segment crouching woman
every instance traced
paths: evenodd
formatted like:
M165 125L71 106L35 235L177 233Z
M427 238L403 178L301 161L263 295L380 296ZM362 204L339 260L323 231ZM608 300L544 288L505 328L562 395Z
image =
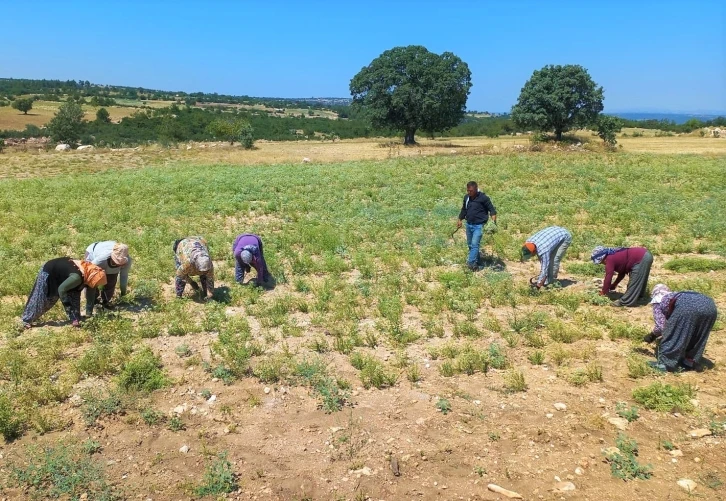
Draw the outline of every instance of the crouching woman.
M173 248L175 256L176 273L175 280L175 291L178 298L182 297L187 281L195 292L200 292L200 286L190 277L195 276L199 276L201 287L201 296L202 300L206 300L208 295L212 295L214 291L214 275L213 264L209 252L207 243L204 238L198 236L194 236L175 241Z
M664 284L657 284L652 291L652 301L655 327L645 340L649 342L660 340L656 362L649 364L659 371L694 370L703 355L709 336L717 317L717 311L714 301L709 297L693 291L673 292Z
M39 272L21 318L25 328L31 328L31 324L47 312L60 300L74 328L80 326L80 309L81 291L86 287L94 289L105 286L107 282L107 278L103 269L87 261L74 260L67 257L63 257L50 260L43 265Z

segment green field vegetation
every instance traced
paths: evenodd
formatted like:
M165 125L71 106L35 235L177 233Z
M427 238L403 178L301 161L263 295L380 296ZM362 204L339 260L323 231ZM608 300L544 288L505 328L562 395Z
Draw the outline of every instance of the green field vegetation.
M0 180L0 332L0 428L8 441L31 431L46 433L67 425L54 404L69 398L77 381L98 376L108 383L105 391L84 393L82 411L89 425L125 410L152 424L162 421L133 398L176 383L144 340L162 336L191 337L213 332L212 358L200 360L183 339L174 340L175 358L206 366L209 375L230 384L247 377L268 384L290 384L307 388L324 412L336 412L349 403L350 375L357 379L351 385L382 389L403 384L417 384L422 377L465 378L495 369L505 371L503 392L527 391L529 383L521 369L553 362L559 378L574 386L597 384L611 377L596 360L592 343L605 338L636 344L647 329L620 320L591 286L532 292L523 278L513 274L522 240L545 225L557 224L569 228L575 237L564 262L564 274L584 283L596 274L587 263L593 245L646 245L656 256L691 253L726 254L726 198L722 159L691 156L607 155L542 155L403 159L326 165L283 165L259 167L193 165L60 176L49 179ZM116 312L95 315L80 331L66 326L18 332L16 322L42 262L62 254L80 257L89 242L113 238L128 243L135 259L129 294ZM506 270L471 273L463 268L465 240L450 238L465 183L472 178L491 196L499 211L499 232L485 240L485 249L505 260ZM169 299L174 268L171 247L175 238L196 234L206 236L215 262L218 290L207 304ZM230 244L240 231L262 234L268 264L277 282L277 291L235 285ZM674 288L691 288L716 296L726 292L726 278L721 274L678 276L666 281ZM423 346L438 370L421 375L420 360L412 360L405 351L414 344ZM375 350L382 348L398 353L394 360L382 360ZM58 306L43 319L66 321ZM245 315L226 315L226 306L243 307ZM651 376L630 367L633 377ZM256 319L260 330L252 330L249 319ZM345 365L331 364L343 354Z

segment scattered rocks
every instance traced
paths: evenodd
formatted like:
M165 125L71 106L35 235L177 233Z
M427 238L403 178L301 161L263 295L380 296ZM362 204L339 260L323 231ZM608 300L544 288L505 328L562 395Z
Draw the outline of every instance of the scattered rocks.
M554 415L554 414L551 413L547 413L546 416L549 420L550 419L555 416Z
M391 456L390 463L391 469L395 477L396 476L400 476L400 470L398 461L396 457L395 456Z
M554 404L554 408L559 411L565 411L567 408L566 404L559 402L558 402Z
M74 395L70 397L69 402L73 407L78 407L82 405L83 401L82 397L78 394L74 394Z
M78 151L84 151L88 150L89 151L94 149L94 146L92 145L82 145L77 148Z
M372 474L372 470L369 467L365 466L364 467L350 472L352 474L369 476Z
M555 492L561 493L566 492L570 492L576 490L576 486L571 482L558 482L555 486L553 490Z
M182 405L178 405L180 406L175 407L172 412L178 415L182 415L185 410L185 407Z
M264 389L264 393L267 394L268 394L272 391L271 390L269 387L265 387Z
M185 454L189 452L190 448L188 445L184 445L179 449L179 453L180 452Z
M677 449L669 452L669 454L673 457L681 457L683 456L683 452L679 449Z
M304 157L302 160L302 163L310 163L311 161L308 157Z
M679 486L687 492L692 492L696 489L697 485L695 481L688 479L681 479L677 481L677 485Z
M70 145L66 144L58 144L55 149L57 151L67 151L71 149Z
M584 469L580 467L577 467L574 471L576 475L581 476L584 474Z
M689 436L692 438L701 438L706 436L710 436L712 433L709 429L703 428L699 429L696 429L689 432Z
M629 422L625 418L617 417L611 417L607 419L609 423L619 430L623 431L627 430Z
M505 489L495 484L488 484L487 488L491 491L502 495L508 498L513 499L524 499L519 493Z

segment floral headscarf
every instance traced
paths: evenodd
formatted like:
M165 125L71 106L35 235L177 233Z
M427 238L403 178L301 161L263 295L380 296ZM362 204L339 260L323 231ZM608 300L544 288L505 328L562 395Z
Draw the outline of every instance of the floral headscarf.
M591 260L596 264L601 264L606 257L624 249L624 247L608 247L598 246L593 249L591 256Z

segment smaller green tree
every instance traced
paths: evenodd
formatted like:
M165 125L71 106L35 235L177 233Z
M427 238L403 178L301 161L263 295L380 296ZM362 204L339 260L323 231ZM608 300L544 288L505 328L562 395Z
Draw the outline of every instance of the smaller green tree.
M72 101L68 101L61 105L59 109L54 116L48 123L47 128L53 141L59 143L76 144L80 138L83 127L84 112L78 103Z
M229 119L221 118L215 120L208 125L208 132L214 137L228 141L232 144L236 141L239 141L245 149L249 149L253 147L254 140L253 135L253 128L247 121L240 119Z
M19 98L12 102L12 108L16 109L22 112L26 115L32 109L33 105L33 98Z
M608 115L599 115L596 126L598 135L604 142L608 148L614 148L617 143L616 134L622 130L622 121L616 117Z
M100 108L96 113L96 121L100 123L110 123L111 119L110 118L110 113L104 108Z

